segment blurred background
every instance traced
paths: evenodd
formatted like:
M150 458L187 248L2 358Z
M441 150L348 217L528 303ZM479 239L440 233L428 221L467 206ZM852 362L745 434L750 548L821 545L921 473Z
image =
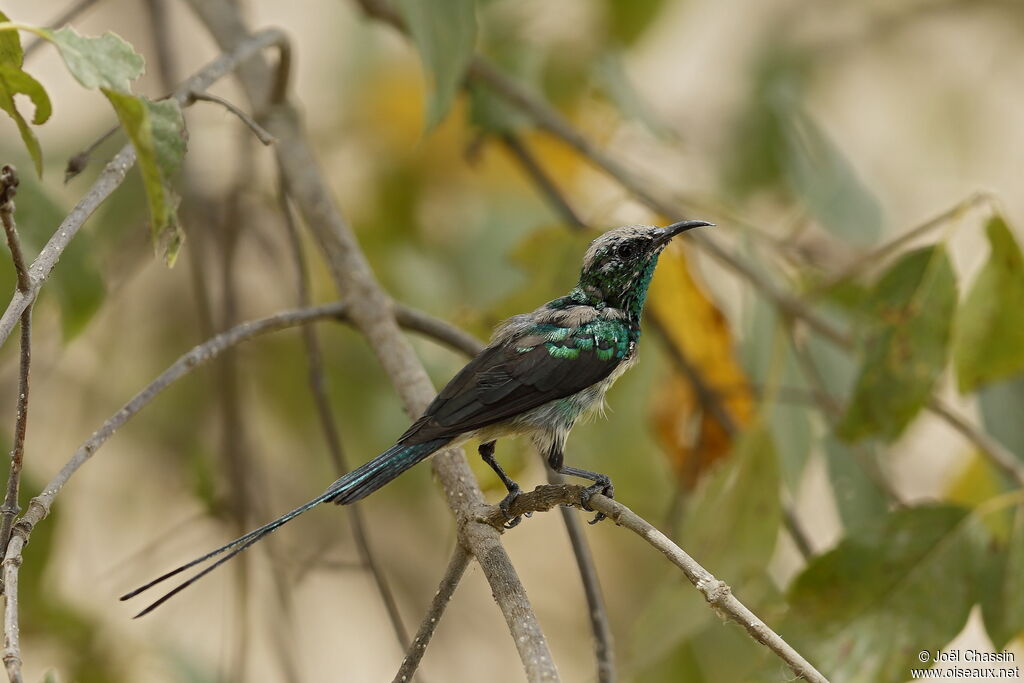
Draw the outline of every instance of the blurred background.
M985 220L997 204L1011 227L1024 219L1020 182L1024 5L997 0L808 1L804 0L490 0L477 3L477 50L558 109L585 136L691 217L712 220L721 245L784 290L800 296L853 266L852 288L868 286L893 253L872 251L959 205L910 246L945 242L963 296L986 259ZM404 652L354 541L345 509L317 509L143 620L117 595L311 498L336 476L310 394L305 347L296 329L262 337L175 384L113 438L70 482L26 548L21 603L26 680L39 681L51 667L60 681L390 681ZM941 420L923 413L894 441L839 442L832 431L858 370L859 357L791 328L759 290L699 250L678 245L664 256L654 285L641 363L610 392L608 417L575 428L566 457L572 464L610 474L620 500L673 536L771 625L805 644L807 624L791 624L792 582L820 555L894 508L941 501L970 508L1010 487L967 441ZM394 297L486 339L495 323L565 293L574 284L585 245L602 228L683 218L653 214L611 177L480 88L459 94L441 123L426 127L427 82L414 44L349 0L239 3L251 28L281 27L293 40L293 92L328 181L381 282ZM297 272L279 202L272 153L223 107L201 102L186 110L190 150L177 180L187 241L173 269L152 256L142 187L135 171L73 241L36 306L24 501L37 493L85 437L182 353L220 329L298 305ZM603 587L622 681L790 680L792 674L736 627L724 625L658 553L608 522L587 529ZM25 63L54 99L54 117L38 130L47 165L40 182L10 122L0 123L0 160L21 169L17 222L32 258L124 138L105 142L84 174L63 184L64 163L115 122L104 99L74 84L52 47L44 46ZM361 504L370 539L407 629L415 630L448 561L456 532L428 467L421 465ZM586 605L561 515L538 514L504 537L567 681L597 681ZM337 323L318 324L328 396L349 464L360 464L390 445L408 424L399 400L361 336ZM98 0L71 22L84 35L116 31L146 57L148 69L137 90L157 98L215 56L218 50L186 5L169 1ZM481 572L471 564L423 661L421 681L522 681L518 657ZM1024 458L1019 419L1024 393L1013 381L961 397L947 371L934 390ZM911 665L871 662L883 654L854 638L863 666L840 665L812 644L807 655L840 680L907 680ZM969 602L922 649L994 646L980 608ZM17 344L9 340L0 356L0 442L10 444L18 371ZM896 600L893 626L949 589L938 572L909 603L881 588L865 591L864 610ZM497 456L526 489L545 481L544 465L526 443L503 442ZM457 352L416 336L415 348L439 387L466 361ZM313 302L338 297L315 244L301 231ZM46 25L64 8L58 3L4 2L0 9L16 21ZM857 323L839 294L807 304L856 335ZM505 491L471 449L467 455L492 503ZM555 184L570 212L539 190L531 161ZM211 90L248 110L240 89L227 78ZM833 405L800 367L812 357ZM709 407L685 366L719 398ZM13 291L13 269L0 258L3 291Z

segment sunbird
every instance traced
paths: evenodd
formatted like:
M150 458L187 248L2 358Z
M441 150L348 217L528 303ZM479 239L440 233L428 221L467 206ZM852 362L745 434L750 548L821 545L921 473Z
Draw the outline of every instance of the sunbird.
M224 555L143 609L136 617L145 615L205 575L283 525L322 503L349 504L364 498L437 451L457 446L469 439L480 440L479 453L506 486L509 494L499 503L510 529L520 521L508 511L521 490L494 459L496 439L518 435L527 435L554 471L594 482L583 490L581 497L584 509L594 493L613 494L610 477L564 464L564 446L575 421L585 414L603 406L605 393L620 376L636 362L642 312L659 255L675 236L694 228L714 225L705 221L689 220L663 227L632 225L613 229L596 238L587 249L577 285L566 295L552 300L531 313L516 315L500 324L488 345L448 382L425 411L391 447L372 460L340 477L317 497L274 520L159 577L120 598L125 601L205 561ZM599 512L592 523L604 517Z

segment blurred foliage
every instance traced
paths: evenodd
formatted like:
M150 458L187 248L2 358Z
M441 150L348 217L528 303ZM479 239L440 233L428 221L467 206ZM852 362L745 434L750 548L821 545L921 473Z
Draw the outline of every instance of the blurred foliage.
M868 294L860 312L867 318L864 357L852 398L838 430L839 436L852 440L876 434L890 441L898 437L929 399L934 385L947 362L949 341L957 296L955 278L945 248L940 245L913 251L899 259L876 283Z
M750 422L753 402L748 384L735 356L733 339L725 317L699 286L691 273L682 249L674 246L667 249L660 258L658 276L652 284L647 316L667 342L675 348L670 353L687 368L685 372L679 368L663 381L651 398L650 409L656 436L670 457L681 484L688 489L693 488L708 467L731 452L733 434ZM710 406L700 394L701 390L714 398L716 405ZM691 375L697 375L701 386L700 392L694 385ZM680 420L681 415L690 416L689 420Z
M922 649L939 649L958 635L975 606L995 649L1016 645L1024 632L1024 508L1017 483L980 454L940 434L926 446L960 458L925 495L896 476L911 441L930 436L936 421L922 409L954 379L966 406L976 401L983 430L1024 461L1024 266L1011 210L983 216L988 255L977 274L956 239L983 226L973 216L889 249L894 217L908 215L834 112L850 103L820 96L835 63L798 31L794 13L778 10L752 44L737 44L737 76L722 67L724 99L710 103L718 139L709 143L685 128L700 107L653 100L643 63L670 15L698 22L698 3L614 0L569 7L572 27L552 28L534 5L505 0L396 3L413 36L405 53L360 23L337 35L338 54L319 54L300 39L296 51L333 79L296 92L337 92L330 106L309 105L311 135L376 275L395 298L457 324L483 340L501 319L534 308L571 288L591 234L564 225L499 138L514 132L577 211L593 225L662 220L630 204L628 194L492 90L462 78L473 53L481 53L560 112L585 135L666 189L712 211L717 240L852 341L850 350L806 329L766 293L707 264L696 250L666 250L652 286L641 361L610 393L610 418L575 428L567 460L611 475L622 501L657 523L834 681L902 681ZM176 106L130 94L142 62L128 43L110 34L90 40L68 29L48 34L81 85L104 88L129 137L140 149L141 167L74 238L41 293L36 329L38 385L64 382L53 406L33 402L30 431L30 460L37 440L67 448L222 320L244 320L295 305L294 274L273 198L276 187L256 170L267 158L201 142L185 160L184 123ZM660 558L600 525L592 532L625 674L642 681L783 681L792 675L766 650L709 610L702 597ZM238 349L240 434L260 514L286 509L336 476L319 434L300 335L289 330ZM116 438L132 452L123 498L201 513L235 531L230 504L241 487L224 474L224 389L216 371L205 369L170 388ZM73 511L59 504L33 534L22 572L23 639L34 647L58 649L60 680L137 681L106 620L55 584L54 563L75 562L54 541ZM324 351L325 383L351 465L361 463L403 432L409 421L365 341L341 324L317 326ZM423 466L368 499L377 532L422 561L388 556L388 569L408 598L434 589L422 568L442 559L454 531ZM0 148L40 167L71 152L35 133L49 113L49 95L23 68L19 34L0 30L0 106L13 120ZM67 189L22 174L16 214L27 255L38 254L98 168ZM191 166L180 182L190 241L176 270L149 269L141 224L146 214L171 259L179 239L171 179L183 161ZM225 680L215 661L172 642L149 644L177 681ZM354 558L353 544L331 514L307 537L279 535L297 565L309 538L337 563ZM500 443L498 457L525 487L544 479L528 443ZM445 383L466 359L419 337L413 343L437 385ZM314 243L305 240L316 301L338 297ZM790 511L812 534L811 556L796 559L782 518ZM501 484L466 444L472 467L493 501L502 495ZM17 346L9 340L1 369L13 378ZM74 130L74 148L89 144L96 130ZM3 259L0 286L14 289L13 270ZM880 8L846 8L868 23ZM581 602L544 608L576 615ZM567 551L559 573L573 572Z

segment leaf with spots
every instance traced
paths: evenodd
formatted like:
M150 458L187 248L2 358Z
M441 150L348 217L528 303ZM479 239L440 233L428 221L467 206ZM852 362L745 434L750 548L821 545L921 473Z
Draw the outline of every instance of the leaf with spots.
M988 541L986 529L977 516L958 506L929 505L898 510L850 532L834 549L813 559L789 588L791 608L780 634L833 680L860 683L905 680L909 667L918 665L917 654L923 649L939 649L963 629L973 605L979 600L980 558Z
M898 437L926 403L938 378L946 364L957 293L955 277L944 247L939 245L912 251L901 258L877 281L864 304L868 318L863 357L851 400L837 430L837 435L849 442L876 435L890 441Z

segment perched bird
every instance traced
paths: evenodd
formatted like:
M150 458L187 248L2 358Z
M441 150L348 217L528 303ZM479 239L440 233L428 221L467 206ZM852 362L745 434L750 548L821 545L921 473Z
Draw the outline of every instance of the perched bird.
M567 295L554 299L531 313L514 316L497 328L489 345L473 358L441 391L421 416L387 451L336 480L324 493L273 521L163 575L120 598L124 601L190 568L218 556L225 554L137 614L142 616L284 524L321 503L349 504L364 498L438 450L458 445L471 438L480 440L479 453L505 484L509 494L499 504L512 528L520 520L509 515L510 505L520 493L520 487L506 474L494 458L496 438L527 434L555 471L592 481L581 496L585 509L593 493L613 494L608 476L565 465L562 451L574 422L583 414L603 405L605 392L623 372L635 363L641 317L648 290L660 253L674 236L693 228L714 225L703 221L683 221L665 227L625 226L606 232L591 243L585 255L578 283Z

